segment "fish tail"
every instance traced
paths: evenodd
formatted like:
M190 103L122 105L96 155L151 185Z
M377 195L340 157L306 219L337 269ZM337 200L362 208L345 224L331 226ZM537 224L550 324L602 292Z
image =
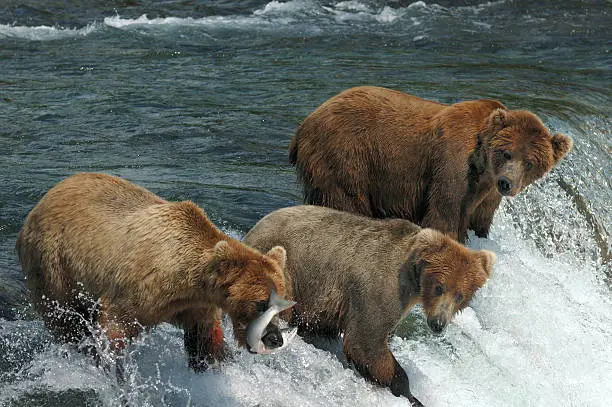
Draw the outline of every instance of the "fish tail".
M294 306L297 303L294 301L289 301L284 299L279 296L278 295L274 289L271 292L270 296L269 305L270 308L274 307L280 312L290 308Z

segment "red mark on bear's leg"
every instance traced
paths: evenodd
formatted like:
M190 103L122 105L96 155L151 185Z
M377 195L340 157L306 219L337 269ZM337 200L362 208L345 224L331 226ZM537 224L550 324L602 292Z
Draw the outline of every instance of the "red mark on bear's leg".
M107 298L102 298L101 301L98 321L106 336L110 343L110 350L117 353L122 352L125 347L128 340L138 332L132 332L132 331L119 322L113 314L113 308Z
M126 345L127 336L126 330L122 328L122 327L115 323L111 323L106 326L106 336L110 342L110 346L111 350L116 352L123 351Z
M212 328L210 332L210 353L214 355L218 354L219 352L223 353L224 343L224 335L220 320L217 320Z

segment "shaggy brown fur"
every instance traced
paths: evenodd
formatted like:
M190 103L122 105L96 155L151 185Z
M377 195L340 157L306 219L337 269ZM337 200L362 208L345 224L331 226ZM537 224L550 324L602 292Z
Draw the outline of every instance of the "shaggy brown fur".
M297 167L298 176L303 184L305 203L325 206L378 218L395 217L407 219L423 226L434 228L462 241L470 228L479 236L486 237L502 195L514 195L550 170L572 147L571 139L561 134L552 135L535 115L527 111L509 110L495 100L476 100L447 105L426 100L400 92L383 88L366 86L349 89L325 102L303 121L290 145L290 162Z
M122 341L138 334L142 327L152 326L165 321L181 326L185 331L185 344L193 368L205 368L207 361L223 358L223 333L220 326L221 309L226 311L232 319L236 339L241 345L245 345L245 329L248 323L259 316L257 306L259 302L267 303L272 287L283 296L285 251L282 247L274 247L265 255L224 234L211 223L201 209L192 202L168 202L148 191L125 180L105 174L81 173L65 179L49 191L29 214L18 236L16 248L31 292L34 305L42 315L48 328L62 341L75 342L90 334L92 329L87 322L99 321L109 339ZM98 308L90 305L97 299L101 299Z
M406 395L412 402L419 403L411 394L407 375L389 350L388 336L416 303L422 303L429 327L436 332L441 332L457 311L466 307L473 295L489 278L495 258L495 254L484 250L474 252L441 233L431 229L422 229L409 221L397 219L377 220L316 206L299 206L277 210L260 220L246 236L244 242L263 251L280 244L288 250L285 271L287 297L297 302L296 306L283 317L298 325L302 333L312 332L320 334L333 335L344 332L343 353L367 379L390 388L394 395Z

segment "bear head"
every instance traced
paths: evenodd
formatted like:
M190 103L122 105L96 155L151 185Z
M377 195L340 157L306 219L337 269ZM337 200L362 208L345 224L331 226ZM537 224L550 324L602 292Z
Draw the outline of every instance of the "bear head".
M255 320L268 308L271 293L273 289L282 298L285 293L285 283L284 270L286 259L286 250L280 246L274 247L265 254L241 244L235 245L223 240L215 245L213 253L216 275L216 284L223 296L220 302L222 308L231 318L236 341L242 346L246 346L246 329L249 323ZM270 349L282 346L283 340L278 324L278 317L275 317L268 325L262 338L262 342Z
M485 127L489 135L489 158L493 168L494 180L497 190L502 196L514 196L525 187L540 178L554 166L568 153L572 146L572 139L562 134L551 134L538 117L529 111L499 109L493 111L486 120Z
M467 248L445 235L432 229L422 229L415 237L409 261L415 273L415 279L418 283L417 288L420 292L420 300L427 318L427 324L434 333L441 333L456 313L467 306L475 292L484 285L490 276L496 257L494 253L486 250L475 251Z

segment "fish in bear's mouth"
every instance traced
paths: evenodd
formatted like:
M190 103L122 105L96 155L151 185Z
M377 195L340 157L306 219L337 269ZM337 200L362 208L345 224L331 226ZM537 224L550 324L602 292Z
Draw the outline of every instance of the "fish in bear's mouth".
M281 312L294 306L297 303L293 301L288 301L278 296L276 292L272 289L267 310L258 318L248 324L246 331L247 350L251 353L258 354L268 354L279 350L285 347L297 335L297 328L289 328L281 329L275 324L271 323L272 319Z

